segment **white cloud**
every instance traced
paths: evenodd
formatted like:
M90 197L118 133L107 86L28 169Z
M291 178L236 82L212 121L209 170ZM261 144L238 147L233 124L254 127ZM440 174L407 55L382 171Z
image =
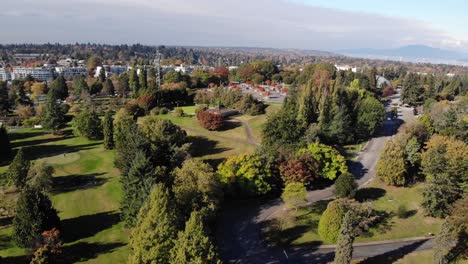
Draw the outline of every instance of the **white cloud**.
M251 46L276 47L332 50L336 49L362 47L392 47L409 44L423 44L462 48L465 44L445 33L419 21L332 9L307 6L289 1L279 0L129 0L41 0L17 0L4 3L0 16L0 23L8 26L3 28L1 43L20 42L71 42L132 43L194 45Z

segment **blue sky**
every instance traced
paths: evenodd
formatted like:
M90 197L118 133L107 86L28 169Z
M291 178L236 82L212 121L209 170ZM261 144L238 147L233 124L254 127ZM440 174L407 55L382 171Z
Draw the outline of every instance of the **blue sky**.
M116 44L127 44L138 43L154 45L237 46L334 50L357 48L392 48L407 45L420 44L441 48L468 51L468 16L464 14L468 5L461 0L428 1L376 0L212 0L43 0L16 0L3 2L0 11L0 24L5 25L2 29L0 43L89 42Z

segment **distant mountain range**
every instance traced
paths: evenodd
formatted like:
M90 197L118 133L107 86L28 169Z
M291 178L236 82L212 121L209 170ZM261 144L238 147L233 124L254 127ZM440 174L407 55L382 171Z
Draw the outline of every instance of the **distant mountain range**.
M468 54L460 52L455 51L436 48L431 47L423 45L410 45L392 49L372 49L368 48L354 49L350 49L338 51L338 53L345 55L364 57L386 59L399 59L413 61L430 61L434 62L453 61L464 61L468 60Z

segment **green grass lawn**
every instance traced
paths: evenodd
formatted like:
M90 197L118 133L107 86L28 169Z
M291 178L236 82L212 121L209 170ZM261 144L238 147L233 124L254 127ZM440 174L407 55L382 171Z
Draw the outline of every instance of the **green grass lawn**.
M126 246L128 235L123 228L118 215L119 200L121 195L118 177L119 173L113 166L114 155L112 151L104 150L100 141L92 141L70 135L62 136L54 136L39 130L22 129L12 133L12 147L22 147L30 158L36 160L42 160L52 165L56 171L54 175L56 181L56 186L51 195L54 207L58 210L62 223L62 233L64 244L62 261L66 263L82 262L87 263L124 263L128 253ZM11 242L12 226L1 226L0 231L0 256L4 258L25 255L26 251L16 247ZM10 259L12 261L23 262L20 257ZM6 170L3 166L0 170Z
M367 201L371 203L373 209L383 213L383 221L376 226L372 228L364 235L357 238L355 242L362 242L397 239L421 236L425 236L429 233L437 234L443 220L425 216L421 206L422 192L422 184L404 188L387 186L376 179L366 188L359 191L357 195L359 199L369 198ZM265 237L269 244L276 245L282 245L305 246L326 244L321 239L318 233L318 223L321 215L326 208L327 202L322 201L300 209L296 213L293 209L286 213L284 212L276 219L271 221L265 225L264 232ZM400 205L405 205L407 209L407 213L405 217L401 218L397 216L397 210Z

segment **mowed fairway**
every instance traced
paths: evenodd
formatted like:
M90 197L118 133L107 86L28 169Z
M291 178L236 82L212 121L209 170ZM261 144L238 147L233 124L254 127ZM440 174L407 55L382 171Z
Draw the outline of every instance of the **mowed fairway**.
M64 245L61 262L66 263L82 262L87 263L125 263L128 252L126 245L129 236L120 222L118 212L120 195L119 172L113 166L114 155L112 151L105 150L102 146L101 141L92 141L70 135L70 131L66 131L67 136L53 136L42 131L27 129L22 129L11 133L13 147L23 147L30 159L44 160L55 168L54 189L51 195L54 207L58 210L62 223L62 234ZM0 256L10 262L24 263L24 259L20 257L28 253L24 249L16 248L11 242L11 236L12 228L3 226L0 230ZM1 171L6 169L2 166Z
M55 170L54 179L54 189L50 195L54 207L58 210L62 223L62 236L64 243L63 252L60 263L125 263L129 251L127 246L129 230L125 229L119 218L119 204L121 193L118 170L114 168L114 151L105 150L102 145L102 141L93 141L80 137L73 136L71 131L68 127L63 136L55 136L41 130L27 129L20 129L9 133L13 149L23 148L28 158L35 161L43 161L53 166ZM223 131L209 131L201 127L195 117L176 117L172 114L157 116L163 119L168 119L186 130L192 143L193 156L204 160L215 166L230 156L254 151L256 146L248 141L245 129L239 120L230 120ZM12 227L7 223L0 227L0 263L21 263L30 262L24 257L32 253L14 246L11 241ZM253 117L243 116L250 125L254 135L259 135L262 124L266 121L266 115ZM18 194L7 194L0 197L6 201L15 199ZM5 171L8 166L0 167L0 172ZM261 138L256 136L256 140Z

